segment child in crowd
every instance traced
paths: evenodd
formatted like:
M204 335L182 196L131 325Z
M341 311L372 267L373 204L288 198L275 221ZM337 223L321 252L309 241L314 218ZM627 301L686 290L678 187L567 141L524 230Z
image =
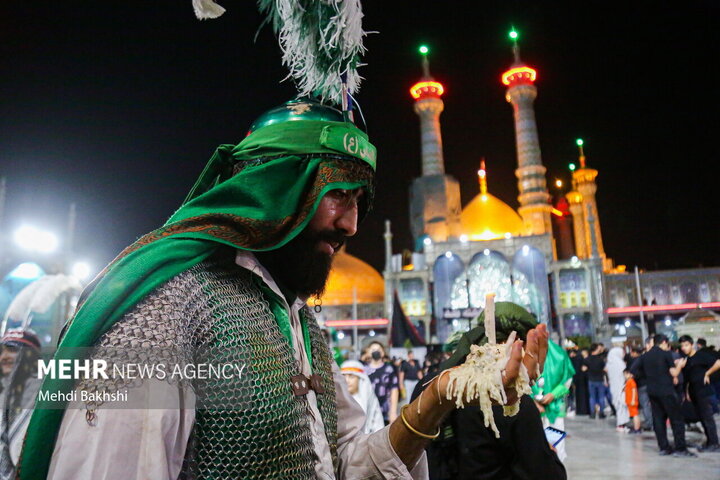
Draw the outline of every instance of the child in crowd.
M625 403L627 404L629 415L633 422L633 428L628 432L631 434L641 434L642 432L640 418L638 415L639 399L637 385L631 372L627 369L624 369L624 375L626 380L624 389L625 391Z

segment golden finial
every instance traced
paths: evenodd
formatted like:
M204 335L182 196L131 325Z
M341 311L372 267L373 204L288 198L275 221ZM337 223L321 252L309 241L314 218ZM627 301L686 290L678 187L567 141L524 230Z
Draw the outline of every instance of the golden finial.
M579 138L576 141L576 145L578 146L579 150L579 159L580 167L584 169L586 166L586 158L584 154L584 150L583 147L584 143L583 139Z
M481 195L487 195L487 185L486 172L485 161L484 156L481 161L480 168L478 171L478 175L480 184L480 189Z

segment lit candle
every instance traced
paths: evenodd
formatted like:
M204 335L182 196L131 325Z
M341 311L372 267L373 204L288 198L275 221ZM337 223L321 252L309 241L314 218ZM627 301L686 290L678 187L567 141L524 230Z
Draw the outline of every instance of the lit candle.
M495 344L496 342L495 310L494 300L495 294L493 293L487 293L485 300L485 315L484 319L485 323L485 329L486 335L490 344Z

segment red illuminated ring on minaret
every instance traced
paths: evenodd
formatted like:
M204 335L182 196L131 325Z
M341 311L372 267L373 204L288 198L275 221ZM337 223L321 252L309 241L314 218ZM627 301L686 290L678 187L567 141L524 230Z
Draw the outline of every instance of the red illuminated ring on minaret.
M510 85L510 84L518 81L533 82L536 80L537 74L536 70L529 67L524 66L520 67L513 68L509 70L502 74L501 80L504 85Z
M410 93L414 99L418 99L424 96L433 96L440 97L444 92L444 88L442 84L438 82L432 81L422 81L417 83L410 89Z
M380 318L373 319L344 320L330 320L325 322L325 326L337 328L340 327L365 326L386 326L390 323L388 319Z

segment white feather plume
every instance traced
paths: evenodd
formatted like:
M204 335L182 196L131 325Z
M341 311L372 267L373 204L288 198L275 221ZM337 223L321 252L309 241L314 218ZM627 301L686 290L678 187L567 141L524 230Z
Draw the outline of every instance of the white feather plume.
M279 43L283 53L283 62L290 70L289 76L294 79L300 96L317 95L323 100L330 100L341 104L342 76L345 75L349 93L356 93L359 88L361 78L357 71L360 56L364 53L363 39L366 33L362 28L363 15L360 0L316 0L312 1L286 0L258 0L259 8L268 15L278 36Z
M266 22L272 24L283 53L282 61L290 71L288 77L294 80L300 96L317 95L324 101L329 100L338 104L342 103L342 79L344 76L348 92L354 95L358 90L362 78L356 70L361 66L360 57L365 51L363 40L366 33L362 28L363 15L360 0L257 0L259 10L268 16ZM213 0L192 0L197 19L217 18L226 11Z
M58 298L62 294L66 292L79 293L82 289L80 282L74 277L60 274L58 275L48 275L44 276L25 287L15 297L6 311L5 318L17 321L24 321L26 317L33 313L37 313L42 314L47 312L50 307Z
M221 6L217 4L214 0L192 0L193 7L197 18L201 20L218 18L220 16L225 12L225 9Z

